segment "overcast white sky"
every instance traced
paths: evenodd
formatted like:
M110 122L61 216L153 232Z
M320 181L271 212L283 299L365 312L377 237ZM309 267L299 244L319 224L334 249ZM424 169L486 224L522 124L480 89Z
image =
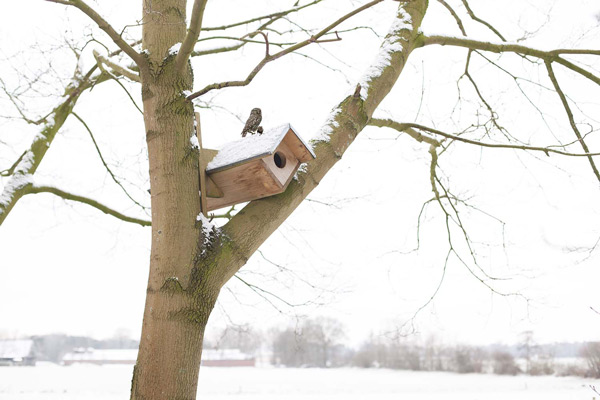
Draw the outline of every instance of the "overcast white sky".
M421 247L416 253L416 223L422 203L431 198L428 147L384 129L367 128L313 194L267 242L242 271L244 279L273 291L293 304L309 300L324 304L290 308L272 298L284 315L234 280L224 292L210 322L215 326L231 320L261 327L293 321L292 315L328 315L341 319L349 328L349 339L355 343L370 332L389 331L405 323L432 295L441 279L448 243L443 219L438 208L429 206L421 223ZM599 340L600 318L589 307L599 308L600 255L581 250L593 246L600 235L600 189L586 161L456 146L440 158L444 179L454 191L500 221L473 210L463 215L482 265L492 275L510 279L489 283L502 292L517 292L527 297L494 295L453 258L449 262L444 282L434 300L416 317L415 326L423 334L435 333L449 341L481 343L515 341L522 330L533 329L540 341ZM0 229L0 334L11 335L62 332L106 337L123 328L139 336L148 269L150 229L122 223L85 206L70 204L48 194L23 197ZM364 30L342 34L344 40L303 52L336 69L327 69L308 57L292 56L266 67L249 87L228 89L206 96L216 108L201 111L204 143L212 148L237 138L245 119L252 107L262 107L265 128L290 121L307 140L316 133L330 111L356 83L376 54L379 38ZM406 121L417 120L449 131L470 125L476 107L467 101L456 108L456 80L464 67L464 52L432 47L414 53L401 79L376 115ZM58 77L68 78L73 64L68 52L59 50L36 56L35 42L44 48L64 36L76 38L91 31L76 10L38 0L8 3L0 17L0 76L11 85L17 85L11 65L27 73L52 63ZM493 2L472 0L474 10L494 23L512 40L520 39L526 30L536 35L523 43L540 47L597 47L599 33L595 16L600 10L597 1L515 1ZM118 85L108 81L80 99L76 110L92 128L107 159L147 205L147 170L142 118ZM92 196L130 214L139 213L109 179L81 125L72 117L52 146L39 171L40 178L67 190ZM553 140L542 120L505 75L494 75L494 69L475 62L472 71L481 80L484 93L500 108L502 121L519 137L541 145ZM235 54L208 57L194 62L196 89L215 81L243 77L260 58L265 48L255 45ZM210 2L204 23L214 26L282 7L280 1L257 1L250 6L229 1ZM0 149L0 170L11 164L35 135L35 128L0 119ZM598 119L598 88L560 72L559 77L572 98L589 117ZM530 98L543 106L553 135L569 138L567 119L552 94L529 85ZM118 29L139 19L141 2L110 1L95 5ZM386 32L397 2L387 1L349 24L372 25L381 34ZM423 31L459 35L454 23L433 0ZM306 25L321 27L358 2L329 1ZM519 72L528 67L531 80L544 74L517 57L501 59L502 64ZM56 98L28 97L26 106L43 114ZM273 283L271 262L284 266L302 279L283 273ZM15 114L5 99L1 98L0 115ZM485 39L493 39L486 31L472 25L470 31ZM141 104L138 88L130 84L134 98ZM600 141L590 136L590 145L600 150ZM5 61L20 50L25 54ZM470 89L464 82L461 88L467 95ZM92 45L83 55L89 57Z

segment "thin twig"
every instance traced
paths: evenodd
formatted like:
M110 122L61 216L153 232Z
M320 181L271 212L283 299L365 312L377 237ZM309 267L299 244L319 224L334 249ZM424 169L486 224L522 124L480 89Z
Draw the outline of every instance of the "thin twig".
M102 163L109 174L113 180L122 190L131 201L144 210L147 210L148 208L141 204L133 198L122 184L117 178L108 165L101 152L97 142L91 130L85 121L76 113L72 112L71 114L79 120L82 124L90 136L91 139Z
M555 89L560 99L564 109L567 114L570 125L577 138L581 145L583 149L586 153L590 153L590 151L580 132L574 119L574 117L565 95L561 88L555 75L550 61L546 61L546 65L549 77L552 82ZM600 182L600 173L597 168L593 159L592 156L587 156L592 169L599 182Z
M353 16L383 1L384 0L374 0L354 10L335 21L328 26L309 38L277 53L271 56L265 57L250 73L244 81L230 81L212 84L209 85L199 91L187 96L187 100L192 100L213 90L217 89L221 89L225 87L238 87L248 85L263 67L268 63L313 43L318 43L321 37L329 33L332 29ZM340 40L338 35L337 38L332 40Z
M470 7L468 1L466 0L462 0L462 2L465 7L467 11L467 12L472 19L486 26L487 27L503 41L506 42L506 40L502 34L493 26L489 23L482 19L476 16Z
M450 13L455 20L463 36L466 36L467 34L461 19L460 18L455 11L446 1L442 0L438 0L438 2L442 4Z
M100 29L104 31L122 51L128 55L138 66L141 66L145 61L141 54L134 50L115 30L112 26L93 9L82 0L44 0L50 2L73 6L79 9L96 23Z
M324 0L316 0L312 2L302 6L295 7L285 11L282 11L265 15L234 23L226 25L215 27L202 27L201 31L205 31L226 30L235 27L248 24L266 19L276 20L281 18L291 13L297 12L303 9L319 3Z

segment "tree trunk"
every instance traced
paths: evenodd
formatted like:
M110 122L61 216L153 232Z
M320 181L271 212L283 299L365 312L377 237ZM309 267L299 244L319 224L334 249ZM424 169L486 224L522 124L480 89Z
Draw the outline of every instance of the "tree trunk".
M196 395L204 329L221 288L247 261L254 252L287 217L339 159L368 121L375 109L396 81L410 53L418 44L418 28L427 6L426 0L401 3L398 12L398 22L386 37L379 56L395 67L377 68L363 83L368 89L366 98L356 95L347 97L332 116L329 139L316 144L317 159L280 195L252 202L241 211L218 232L197 222L196 217L200 212L197 150L192 148L190 141L193 131L193 107L183 93L192 89L192 71L188 66L176 68L176 45L185 39L185 0L144 1L143 47L147 63L140 67L145 124L149 158L152 202L152 242L149 281L139 353L132 383L131 399L140 400L161 399L194 400Z
M208 266L206 248L208 240L196 218L200 211L198 175L198 152L191 146L190 138L194 133L193 105L185 99L184 90L192 90L192 68L185 68L182 74L175 69L176 52L172 46L182 41L186 33L185 0L164 0L159 2L147 0L144 4L143 45L148 64L141 72L145 127L148 148L152 213L152 240L149 278L139 353L132 382L131 398L139 400L154 399L195 399L202 348L204 329L219 292L220 285L207 276Z

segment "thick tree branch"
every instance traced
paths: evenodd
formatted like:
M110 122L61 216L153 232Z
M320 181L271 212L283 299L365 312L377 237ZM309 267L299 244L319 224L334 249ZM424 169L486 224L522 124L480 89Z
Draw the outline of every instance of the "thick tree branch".
M186 66L190 56L199 37L201 28L204 11L206 6L207 0L195 0L193 6L189 27L185 38L183 41L175 60L176 70L182 73Z
M26 194L49 193L53 194L64 199L81 203L86 204L99 210L106 214L113 216L123 221L138 224L142 226L151 226L151 221L136 218L127 216L93 199L64 191L55 187L47 186L36 186L31 184L26 187Z
M215 269L219 275L218 279L223 284L229 280L246 261L301 203L318 184L325 175L340 159L348 147L367 124L373 112L394 86L404 67L411 52L417 45L420 24L427 8L427 0L416 0L400 3L396 19L382 44L376 63L377 68L370 69L361 81L366 96L350 95L336 107L322 129L321 133L313 142L316 158L298 172L284 193L251 202L228 222L223 228L222 245L218 253L219 268Z
M44 0L50 2L62 4L76 7L85 14L97 24L99 28L103 30L123 52L127 54L140 68L145 61L141 54L134 50L108 22L82 0Z
M591 153L580 132L574 119L574 117L565 95L561 88L555 75L550 61L546 61L546 65L549 77L560 99L564 109L567 114L570 125L584 151L587 153ZM600 183L600 174L591 155L588 158L589 162L594 173Z
M334 28L343 22L355 15L379 3L384 0L373 0L345 15L334 22L311 37L288 48L280 51L270 56L266 56L250 73L244 81L230 81L217 83L209 85L202 89L186 97L188 100L192 100L209 92L216 89L221 89L227 87L236 87L245 86L249 84L263 67L268 63L311 44L314 43L318 43L320 38L329 33ZM339 37L333 40L340 40Z

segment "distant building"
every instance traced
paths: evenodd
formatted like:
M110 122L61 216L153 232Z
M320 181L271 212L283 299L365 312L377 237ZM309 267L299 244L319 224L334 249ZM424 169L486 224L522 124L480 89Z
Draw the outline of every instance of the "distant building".
M100 365L115 364L134 365L136 362L138 350L136 349L105 349L83 348L77 348L63 356L62 361L63 365L67 366L78 363L82 363Z
M83 348L77 348L70 352L64 355L62 359L62 364L66 366L83 363L87 364L102 365L116 364L133 365L136 363L138 349L105 349ZM204 349L202 355L201 366L222 367L253 367L257 364L254 356L242 352L238 349L222 349L218 350L208 349Z
M36 362L34 351L34 341L29 339L25 339L21 340L0 340L0 366L34 366Z
M242 352L238 349L204 349L202 353L202 359L201 364L202 366L217 367L254 367L256 363L255 357L251 355Z

